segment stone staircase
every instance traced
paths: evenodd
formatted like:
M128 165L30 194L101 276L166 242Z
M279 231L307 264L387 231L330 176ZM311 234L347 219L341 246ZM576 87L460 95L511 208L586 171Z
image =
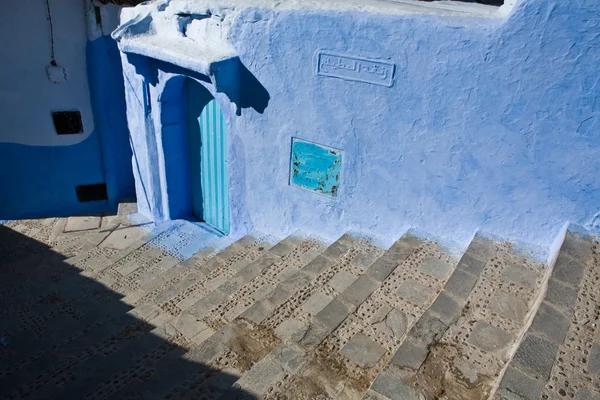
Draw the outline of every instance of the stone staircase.
M149 231L143 226L130 225L125 216L11 221L0 228L0 333L5 344L0 346L0 397L4 399L238 399L509 399L600 398L600 335L597 328L600 299L596 294L600 273L598 241L589 236L568 232L555 266L551 270L515 252L510 244L476 236L460 259L436 243L407 232L386 251L374 245L371 239L348 233L329 245L319 238L294 234L278 242L256 231L227 246L182 222L173 222Z

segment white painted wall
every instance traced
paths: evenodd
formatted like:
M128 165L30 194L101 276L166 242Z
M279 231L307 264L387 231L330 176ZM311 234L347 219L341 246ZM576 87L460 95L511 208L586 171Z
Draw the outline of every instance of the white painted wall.
M86 24L83 0L49 0L54 30L56 62L66 69L67 81L60 84L51 83L47 77L46 68L50 63L50 30L47 18L46 4L45 0L2 0L0 16L0 35L3 39L0 45L2 63L0 63L0 143L16 143L39 146L62 146L74 144L82 141L91 134L94 128L86 70L86 45L87 41ZM50 112L76 110L81 111L85 134L77 135L56 135Z

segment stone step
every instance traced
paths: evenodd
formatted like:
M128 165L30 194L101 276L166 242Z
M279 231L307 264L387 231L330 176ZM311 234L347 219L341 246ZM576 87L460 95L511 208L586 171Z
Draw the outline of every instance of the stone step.
M261 234L256 232L246 236L215 254L215 250L210 248L203 250L187 260L166 271L155 279L149 284L144 285L124 298L123 301L137 308L153 308L157 314L163 314L166 320L170 320L180 317L182 313L245 267L263 256L273 245Z
M3 274L0 283L0 298L3 303L3 309L0 313L0 320L4 314L13 314L19 310L12 308L25 309L52 294L62 296L63 300L72 300L78 297L86 296L90 291L101 296L103 291L95 280L81 278L97 278L99 273L111 265L135 251L149 241L156 237L156 233L149 233L141 227L130 227L141 231L142 236L123 249L119 251L97 247L86 251L78 256L67 259L62 255L49 250L43 253L32 255L3 266Z
M114 338L114 334L136 325L138 321L125 313L114 314L112 310L101 316L75 329L71 324L66 324L64 335L59 336L31 334L28 330L12 338L9 346L5 348L2 356L3 362L3 367L0 371L0 386L5 387L8 379L15 388L40 375L49 373L58 364L78 354L82 355L86 352L91 355L96 351L92 349L97 343Z
M550 273L545 294L526 334L525 334L503 376L493 399L556 399L560 398L589 399L600 399L600 331L598 324L600 305L600 289L598 285L600 278L600 251L598 239L571 227L567 232L557 259Z
M21 340L13 340L11 347L13 351L18 353L20 360L13 360L25 365L35 362L36 365L44 365L47 370L37 370L35 376L47 377L52 383L62 379L53 375L51 364L43 362L44 359L54 360L58 362L62 359L56 355L61 354L64 349L72 348L73 344L77 344L77 332L76 327L69 321L59 322L53 321L53 325L64 331L64 327L74 329L69 332L62 332L65 337L70 336L70 340L63 340L60 345L55 345L50 353L42 351L51 343L56 343L57 338L52 335L46 335L28 340L27 347L22 348L18 347ZM149 320L148 331L158 324L152 317L159 318L158 312L154 315L152 309L142 307L133 309L129 314L125 315L130 308L125 303L117 301L108 301L104 304L96 304L90 305L90 298L88 295L82 302L82 304L75 304L78 311L89 309L91 313L100 310L106 310L108 314L124 315L127 320L133 321L137 324L140 319ZM225 256L228 254L233 258L240 255L231 249L238 248L244 250L246 245L250 245L248 236L221 252L218 256L226 258L221 262L227 262L230 257ZM78 321L80 325L89 322L91 326L96 329L86 332L86 338L90 337L95 338L99 341L104 338L95 334L98 332L103 332L103 327L86 320L85 316L80 316L82 321ZM66 289L81 287L81 277L76 274L77 279L69 284ZM67 371L63 373L69 374L70 365L78 365L65 355ZM188 263L196 262L204 257L197 254ZM88 346L93 349L88 352L93 355L95 353L93 350L94 344L88 343ZM63 291L59 288L55 286L54 290L58 293L62 295ZM130 247L131 251L139 248L139 244ZM20 392L19 397L23 396L27 393L25 389ZM156 340L148 339L143 339L152 343L158 343ZM92 280L90 281L94 286L99 284ZM81 385L78 380L72 385ZM128 364L121 364L124 369ZM119 306L119 310L115 310L115 306ZM107 332L113 334L112 329ZM111 290L107 290L108 293L112 294ZM151 239L154 235L148 235ZM165 321L159 321L161 325ZM270 246L268 243L264 245Z
M409 332L408 336L394 355L389 364L373 383L365 398L380 399L444 398L451 399L484 399L488 397L503 366L507 363L511 350L524 328L527 315L539 291L544 272L544 267L516 254L508 243L498 243L477 235L471 243L439 295Z
M368 250L376 257L370 257L368 263L364 263L360 252L350 252L329 271L320 276L299 301L294 301L284 308L292 309L285 314L285 319L274 319L277 325L263 324L271 328L283 343L255 365L236 384L236 388L245 390L255 396L275 398L285 395L289 398L360 398L393 351L401 343L406 331L441 289L453 266L451 259L442 255L434 243L424 241L408 233L400 239L386 252L372 248Z
M172 372L168 356L153 366L154 375L143 382L139 381L120 389L115 395L126 398L133 393L143 391L153 398L168 394L179 385L183 385L180 390L189 390L203 386L202 393L223 390L231 385L238 377L232 373L228 373L228 365L219 365L233 353L221 342L226 341L223 337L225 332L233 333L235 329L231 327L232 322L248 303L241 297L248 296L250 301L257 301L256 297L265 294L263 287L270 284L265 282L290 273L289 267L293 267L295 263L314 257L315 249L321 249L322 245L313 239L292 235L266 251L256 260L235 256L224 262L219 271L213 269L215 278L221 276L225 277L214 283L222 282L188 310L183 310L178 317L173 318L164 324L166 337L184 340L189 351L180 361L172 360L175 364L176 374ZM187 377L193 381L193 388L185 386ZM227 269L238 270L234 275L227 273ZM260 342L268 342L261 335ZM171 376L168 380L164 379L165 375ZM222 310L230 311L222 315ZM216 364L211 368L210 363Z
M53 359L49 356L45 357L47 364L37 362L31 367L32 376L24 384L14 387L13 385L22 383L21 380L8 379L4 387L9 394L8 399L65 398L78 398L78 393L87 386L97 384L102 376L110 373L116 364L126 366L128 361L135 355L161 343L158 338L149 334L153 327L149 324L128 315L121 319L121 328L107 332L99 329L85 338L86 341L80 350L67 353L55 352L58 356ZM102 333L96 342L88 342L98 333ZM109 332L109 336L103 335Z
M148 288L160 280L165 272L177 266L192 255L183 258L178 248L186 248L191 244L198 246L194 241L195 237L204 232L185 221L172 221L163 224L142 236L135 232L123 233L118 229L111 234L107 239L89 254L67 261L77 268L84 269L83 275L101 282L112 290L125 296L141 288ZM214 235L204 246L203 254L209 254L217 250L210 245L218 239ZM123 249L115 249L112 242L123 243L123 239L119 235L129 236ZM106 251L112 252L112 256L106 258ZM123 227L125 232L132 227ZM112 240L113 235L117 236Z
M197 348L190 352L191 359L203 359L204 363L221 372L217 377L210 379L200 376L191 376L172 391L165 394L172 398L194 398L205 393L211 393L211 397L229 390L233 382L254 364L264 358L280 341L274 335L272 330L250 320L245 316L262 319L265 310L276 311L275 305L296 292L289 292L303 281L298 278L309 272L316 275L317 270L326 270L349 251L361 253L351 247L355 239L337 241L323 251L323 244L317 240L293 235L271 249L280 255L280 259L265 268L234 293L227 301L213 308L212 312L205 313L203 322L215 329L223 326ZM251 305L244 313L231 320L227 317L224 321L219 318L223 310L230 309L238 310L231 316L236 316L241 308L237 306L240 294L254 294L252 300L257 304L263 304L259 309ZM236 387L235 396L250 395L248 391ZM224 286L224 291L229 292L229 286ZM234 287L240 287L239 283L234 283ZM368 258L367 254L363 254L364 259ZM223 321L228 324L222 326Z

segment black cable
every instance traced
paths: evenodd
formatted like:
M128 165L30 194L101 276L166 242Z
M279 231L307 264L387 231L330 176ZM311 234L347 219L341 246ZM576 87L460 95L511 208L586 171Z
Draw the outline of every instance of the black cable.
M51 14L50 9L49 0L44 0L46 1L47 11L47 18L49 22L50 26L51 49L51 64L52 66L56 66L57 64L55 59L54 40L53 26Z

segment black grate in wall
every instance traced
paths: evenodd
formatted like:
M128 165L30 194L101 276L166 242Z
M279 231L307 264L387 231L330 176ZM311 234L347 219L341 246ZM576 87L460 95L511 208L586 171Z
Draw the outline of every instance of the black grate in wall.
M80 111L64 111L62 112L53 112L52 115L55 128L57 135L83 134L83 127L81 115Z
M76 187L76 194L79 202L87 202L107 200L108 199L107 192L107 188L105 182L100 184L81 185Z

